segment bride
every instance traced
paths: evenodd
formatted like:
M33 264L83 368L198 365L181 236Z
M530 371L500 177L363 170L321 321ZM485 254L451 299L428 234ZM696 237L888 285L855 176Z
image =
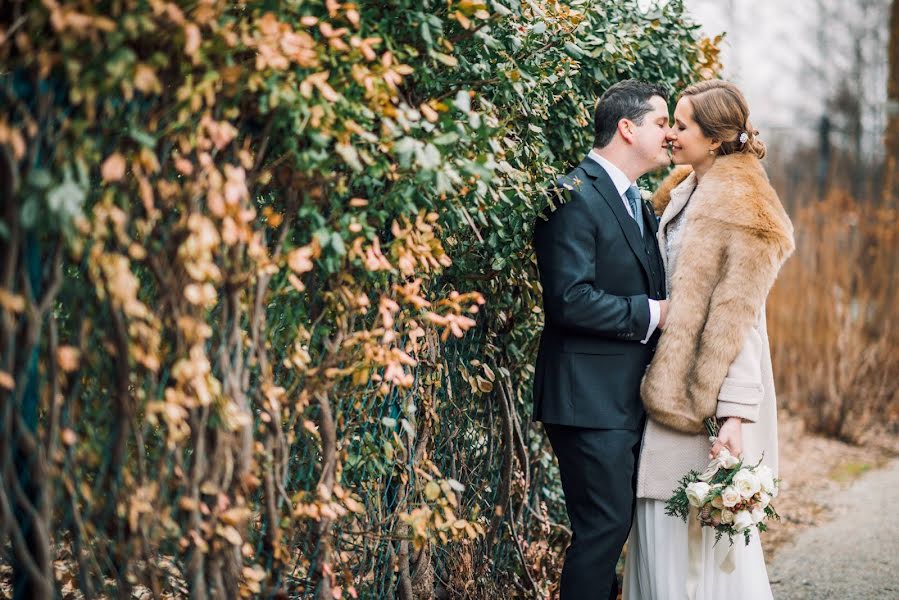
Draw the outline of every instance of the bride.
M740 537L730 548L726 538L716 545L713 530L689 525L665 513L665 503L683 476L691 470L701 471L724 448L754 465L760 458L777 473L777 441L775 396L764 309L765 300L780 268L793 249L792 225L760 164L766 150L750 123L747 104L741 92L731 83L713 79L686 88L676 105L672 147L673 162L679 165L652 198L657 212L661 214L658 241L668 277L669 315L655 355L640 389L649 418L645 428L637 478L637 506L629 540L624 579L625 600L762 600L772 598L758 532L746 547ZM710 445L702 420L715 415L721 427L716 440Z

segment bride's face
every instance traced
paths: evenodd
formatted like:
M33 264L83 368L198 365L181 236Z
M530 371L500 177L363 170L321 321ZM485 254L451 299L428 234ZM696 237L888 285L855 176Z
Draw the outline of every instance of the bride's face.
M671 144L672 152L672 162L679 165L686 164L691 165L695 168L709 161L714 161L715 156L709 154L709 149L717 149L718 144L704 135L699 126L693 119L693 107L688 97L684 97L679 100L674 113L673 139Z

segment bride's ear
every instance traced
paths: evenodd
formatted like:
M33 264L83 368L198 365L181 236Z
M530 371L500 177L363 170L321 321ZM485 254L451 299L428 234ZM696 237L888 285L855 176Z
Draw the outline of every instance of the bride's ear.
M717 153L720 148L722 144L722 141L718 140L712 140L711 144L709 147L709 152L710 154L715 153Z

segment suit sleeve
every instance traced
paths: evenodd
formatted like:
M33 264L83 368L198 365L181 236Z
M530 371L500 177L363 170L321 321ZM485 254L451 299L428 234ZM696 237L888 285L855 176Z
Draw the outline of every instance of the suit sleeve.
M546 222L539 221L535 233L535 246L543 288L544 308L547 320L570 331L620 340L641 341L648 330L650 318L648 295L616 296L595 287L597 225L589 211L586 200L575 191L571 191L569 201L559 207Z

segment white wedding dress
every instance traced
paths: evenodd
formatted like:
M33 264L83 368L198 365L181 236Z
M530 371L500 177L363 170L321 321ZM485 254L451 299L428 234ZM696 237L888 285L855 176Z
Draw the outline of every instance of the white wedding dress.
M649 499L638 499L632 529L628 540L623 587L623 600L687 600L688 562L688 526L681 519L665 515L665 502ZM773 600L758 532L754 532L749 545L745 546L742 537L734 539L734 544L731 548L725 535L715 546L715 534L711 527L702 527L701 566L698 584L693 600ZM728 550L732 549L735 568L726 574L719 566Z
M715 532L709 527L701 527L702 543L697 557L699 566L695 589L692 598L688 593L689 556L688 525L680 519L665 514L665 501L639 497L636 504L634 520L628 541L623 586L623 600L773 600L758 532L754 532L749 546L745 545L743 538L734 537L734 546L730 546L725 536L715 545ZM674 273L687 211L683 208L666 225L665 249L667 260L668 290ZM733 571L725 572L720 566L731 547L734 566ZM691 175L684 185L695 185L695 178Z

